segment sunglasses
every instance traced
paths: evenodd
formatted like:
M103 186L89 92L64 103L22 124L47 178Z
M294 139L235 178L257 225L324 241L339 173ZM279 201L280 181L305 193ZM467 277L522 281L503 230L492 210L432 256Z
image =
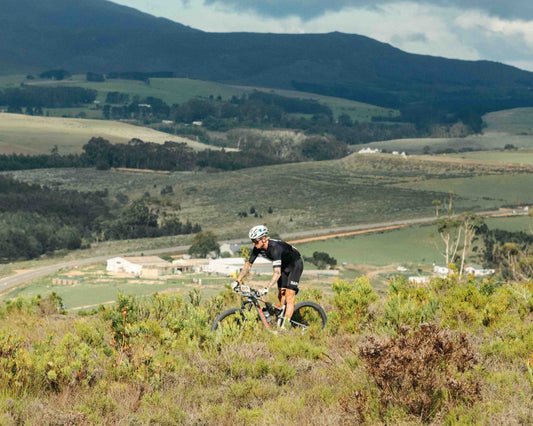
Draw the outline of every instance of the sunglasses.
M262 240L260 239L252 239L251 241L254 245L260 242Z

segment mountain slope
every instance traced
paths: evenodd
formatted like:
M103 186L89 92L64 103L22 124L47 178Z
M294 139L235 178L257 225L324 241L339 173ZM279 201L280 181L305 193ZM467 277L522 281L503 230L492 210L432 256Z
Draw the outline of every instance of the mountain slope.
M36 72L52 68L63 68L72 72L151 71L173 71L175 76L231 83L304 90L363 101L389 107L396 107L430 98L437 99L440 104L455 106L467 98L470 104L478 101L489 105L487 110L533 105L533 73L489 61L464 61L410 54L363 36L341 33L311 34L208 33L103 0L49 0L45 2L34 0L0 0L2 36L0 40L0 73L23 72Z

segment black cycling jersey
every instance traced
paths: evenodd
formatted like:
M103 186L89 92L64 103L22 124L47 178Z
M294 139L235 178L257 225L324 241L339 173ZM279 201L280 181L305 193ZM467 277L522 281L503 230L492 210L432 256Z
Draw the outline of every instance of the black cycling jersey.
M269 239L268 245L267 249L258 249L254 247L250 255L248 262L253 264L259 254L260 255L273 261L273 267L280 267L284 269L289 265L295 262L301 258L300 254L296 248L289 244L283 241L273 239Z

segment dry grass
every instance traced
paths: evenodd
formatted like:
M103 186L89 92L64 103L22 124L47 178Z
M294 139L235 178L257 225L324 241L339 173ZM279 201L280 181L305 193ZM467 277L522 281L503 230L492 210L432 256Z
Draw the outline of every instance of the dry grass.
M146 142L163 143L167 141L184 142L196 150L207 149L207 145L177 136L157 131L152 129L114 121L53 117L31 116L19 114L0 113L0 127L2 131L0 138L0 154L18 153L27 154L49 154L51 148L57 144L60 154L75 153L82 153L82 146L88 142L92 137L103 137L113 143L125 143L136 137Z

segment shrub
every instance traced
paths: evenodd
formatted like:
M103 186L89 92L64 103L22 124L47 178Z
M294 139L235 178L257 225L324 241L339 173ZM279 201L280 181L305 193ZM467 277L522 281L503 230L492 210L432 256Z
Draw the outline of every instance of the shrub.
M334 314L332 320L334 323L338 321L343 325L346 330L353 333L360 329L362 326L370 321L369 305L378 299L378 298L372 287L368 278L363 276L354 280L353 284L344 281L336 280L332 287L334 294L334 304L337 309L338 319Z
M433 320L439 305L438 298L431 288L410 283L410 282L403 277L398 277L389 283L388 295L382 322L385 327L395 332L402 325L416 326L421 323Z
M30 375L31 363L31 358L29 354L23 347L24 339L5 330L0 330L0 388L6 390L10 390L12 395L22 392L28 387L31 381Z
M379 340L373 336L368 337L360 349L360 355L369 374L378 388L382 414L393 406L400 407L408 414L419 416L423 421L430 421L446 403L453 405L459 403L470 404L480 398L481 384L470 373L477 363L477 358L464 333L454 339L450 332L440 330L436 324L423 323L417 331L405 326L399 329L399 336L386 340Z

